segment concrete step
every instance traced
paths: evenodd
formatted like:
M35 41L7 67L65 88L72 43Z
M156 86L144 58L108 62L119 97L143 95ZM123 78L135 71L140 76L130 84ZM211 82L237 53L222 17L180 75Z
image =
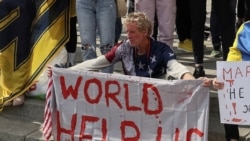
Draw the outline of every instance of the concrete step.
M43 117L44 105L45 105L43 100L32 99L30 98L26 98L24 105L17 107L5 107L1 113L0 111L0 141L43 141L45 140L42 135L41 128L42 130Z

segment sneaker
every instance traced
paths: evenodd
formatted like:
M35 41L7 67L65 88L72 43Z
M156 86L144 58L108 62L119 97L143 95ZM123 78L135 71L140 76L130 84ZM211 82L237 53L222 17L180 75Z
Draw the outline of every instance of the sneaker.
M210 57L214 57L217 58L221 57L221 51L213 50L212 50L210 54Z
M68 68L74 66L74 64L70 63L63 63L59 64L55 64L54 66L58 68Z
M203 68L203 66L197 66L199 67L195 67L195 71L194 71L193 75L195 78L204 77L205 76L205 72Z
M185 40L181 42L179 42L178 47L178 49L182 50L186 52L193 52L192 41L188 39Z

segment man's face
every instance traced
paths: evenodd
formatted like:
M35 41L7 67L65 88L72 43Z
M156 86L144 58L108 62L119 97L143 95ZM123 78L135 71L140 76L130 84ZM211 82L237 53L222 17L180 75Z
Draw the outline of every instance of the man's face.
M129 23L127 23L126 26L126 30L128 39L130 42L131 46L137 47L141 45L140 44L144 41L144 39L147 37L145 32L140 32L137 27L137 24L133 22Z

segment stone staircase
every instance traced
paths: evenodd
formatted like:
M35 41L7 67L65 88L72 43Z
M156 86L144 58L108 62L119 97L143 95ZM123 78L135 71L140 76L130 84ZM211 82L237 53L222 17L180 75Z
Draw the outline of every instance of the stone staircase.
M43 116L45 101L36 99L26 98L24 105L23 105L19 107L5 107L1 113L0 111L0 141L41 141L45 140L42 135L42 130Z

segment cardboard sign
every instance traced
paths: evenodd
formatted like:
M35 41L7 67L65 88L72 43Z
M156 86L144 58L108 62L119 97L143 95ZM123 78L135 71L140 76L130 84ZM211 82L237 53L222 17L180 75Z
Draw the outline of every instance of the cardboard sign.
M232 62L218 61L217 64L217 77L219 81L224 82L224 89L220 90L218 90L219 104L220 110L220 117L221 123L225 123L243 125L250 125L250 71L250 63L249 61L237 62Z
M108 74L92 72L81 72L64 69L53 68L53 76L52 105L53 136L54 140L67 141L81 140L106 141L164 141L168 140L179 141L207 141L209 98L209 89L201 86L202 81L198 80L194 80L186 81L182 80L176 81L169 81L158 79L147 78L114 74Z

